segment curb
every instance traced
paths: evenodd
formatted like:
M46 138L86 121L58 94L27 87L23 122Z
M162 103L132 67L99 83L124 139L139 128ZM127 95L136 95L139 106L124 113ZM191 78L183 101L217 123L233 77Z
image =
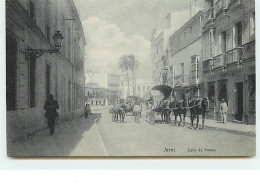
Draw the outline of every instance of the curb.
M252 131L247 132L245 131L241 131L235 130L224 128L216 127L212 126L204 125L204 128L209 130L222 131L234 134L244 135L254 137L256 136L256 133ZM185 124L190 124L190 122L185 122ZM189 127L185 126L186 127L188 128Z
M101 113L94 121L94 123L98 123L98 122L101 117Z
M204 127L211 130L222 131L235 134L244 135L254 137L257 135L253 132L249 132L234 130L223 128L216 127L210 126L205 126L204 124Z

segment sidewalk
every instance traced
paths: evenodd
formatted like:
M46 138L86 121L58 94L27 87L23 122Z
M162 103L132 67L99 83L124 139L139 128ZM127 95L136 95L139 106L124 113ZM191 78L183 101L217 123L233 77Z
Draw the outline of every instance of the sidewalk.
M55 131L53 136L50 136L49 131L47 128L30 135L26 138L14 141L8 144L8 157L40 157L69 156L106 156L107 154L105 149L96 124L97 119L101 116L97 112L96 114L92 114L86 119L83 117L77 119L66 121L60 124L55 126Z
M96 124L97 120L101 117L99 116L94 120L94 124L89 128L90 129L86 131L81 135L83 136L81 140L77 144L73 150L69 155L70 156L108 156L107 152L104 145L101 137Z
M205 125L204 125L206 129L212 129L224 131L232 133L241 134L245 135L254 136L256 135L256 129L255 125L251 125L241 124L236 123L228 122L224 124L218 121L209 119L205 119ZM201 123L201 118L199 123L200 125ZM195 122L196 124L196 119Z
M209 129L214 130L223 131L231 133L246 135L251 136L256 136L256 126L254 125L249 125L238 123L228 122L224 124L219 121L210 119L205 119L205 121L204 125L205 129ZM190 117L188 116L186 116L186 126L189 127L191 122L190 121ZM199 128L201 128L202 120L200 115L199 122ZM157 115L156 116L156 120L161 120L161 117ZM174 116L170 118L173 123L174 120ZM196 125L196 118L194 121L194 128ZM177 117L177 121L179 121L179 117Z

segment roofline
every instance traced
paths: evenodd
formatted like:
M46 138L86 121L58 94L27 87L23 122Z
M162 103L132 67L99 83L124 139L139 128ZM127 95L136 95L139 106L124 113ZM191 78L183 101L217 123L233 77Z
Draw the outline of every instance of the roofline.
M76 17L76 19L78 23L80 26L81 31L84 43L85 46L86 44L86 39L84 33L83 27L81 21L81 19L80 19L78 11L73 0L67 0L68 4L71 6L73 13Z
M198 14L196 14L190 19L180 28L172 34L169 38L170 39L174 36L178 34L183 28L184 30L184 26L185 27L192 22L204 12L200 10L200 11L196 13Z

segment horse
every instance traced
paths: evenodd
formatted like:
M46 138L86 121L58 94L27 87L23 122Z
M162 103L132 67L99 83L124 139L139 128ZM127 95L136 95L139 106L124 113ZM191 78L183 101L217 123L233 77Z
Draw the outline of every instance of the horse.
M109 110L110 113L112 113L112 122L117 122L119 121L124 123L125 113L126 115L125 110L125 105L121 104L117 105L115 105L111 108Z
M178 114L180 118L179 124L178 122L178 126L180 126L182 121L183 121L183 128L185 125L185 119L187 111L187 108L189 105L188 99L186 99L178 101L176 100L169 103L169 106L175 117L174 123L176 126L177 118ZM182 117L183 114L183 119Z
M206 97L202 97L204 98L201 98L194 100L189 103L190 112L191 116L190 114L191 123L190 127L193 128L193 122L196 117L197 119L196 129L200 129L198 128L199 119L199 115L202 115L202 127L201 129L204 130L204 125L205 115L206 113L209 109L209 99Z
M170 123L170 115L171 109L169 107L169 101L167 100L163 100L159 105L159 106L155 108L155 111L160 113L161 115L162 123Z
M122 104L124 107L125 113L127 114L129 112L133 112L133 105L132 105L128 103L124 104Z

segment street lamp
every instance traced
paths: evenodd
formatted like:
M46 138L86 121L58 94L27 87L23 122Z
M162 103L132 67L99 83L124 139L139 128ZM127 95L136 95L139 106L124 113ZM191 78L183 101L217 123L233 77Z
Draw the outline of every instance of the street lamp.
M61 31L56 31L53 37L54 41L54 45L56 49L33 49L29 47L27 48L29 49L25 49L25 56L26 60L31 58L33 57L35 59L39 57L45 53L47 53L51 54L59 52L60 47L61 48L63 41L63 37L61 33L59 32Z

